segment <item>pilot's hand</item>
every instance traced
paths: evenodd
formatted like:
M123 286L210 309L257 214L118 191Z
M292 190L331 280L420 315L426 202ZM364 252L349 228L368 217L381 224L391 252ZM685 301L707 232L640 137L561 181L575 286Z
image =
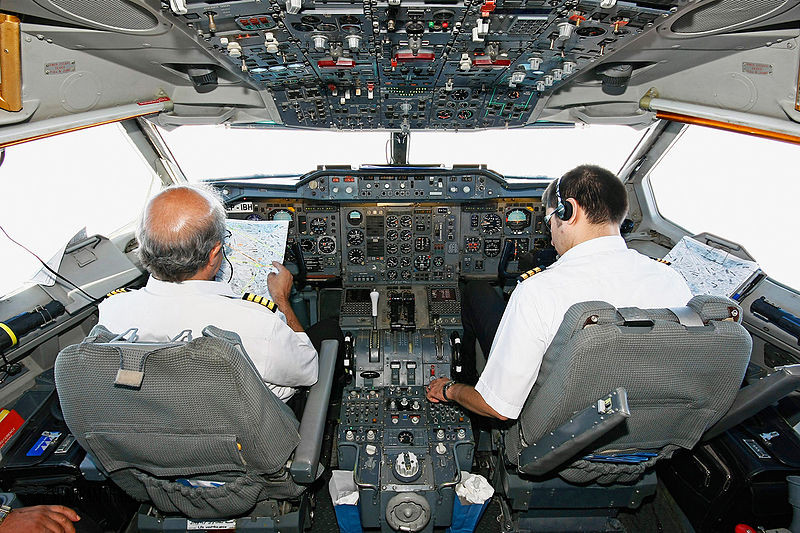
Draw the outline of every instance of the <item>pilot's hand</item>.
M12 510L0 526L0 533L75 533L73 522L80 520L78 514L70 508L58 505L41 505L30 507L24 507Z
M273 300L277 303L287 302L291 291L293 281L293 277L290 271L277 261L273 261L271 265L277 269L277 273L270 273L267 279L268 289Z
M446 377L441 377L429 383L426 394L428 400L434 403L446 402L442 390L445 384L446 384L451 380Z

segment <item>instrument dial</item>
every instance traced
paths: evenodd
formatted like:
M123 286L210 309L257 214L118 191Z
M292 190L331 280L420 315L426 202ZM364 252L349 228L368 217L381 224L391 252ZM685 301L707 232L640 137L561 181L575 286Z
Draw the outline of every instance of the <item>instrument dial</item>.
M348 260L353 264L360 265L364 265L365 256L364 251L358 248L354 248L349 250L348 255Z
M327 222L323 217L318 217L310 220L310 226L312 233L317 234L324 234L327 229Z
M398 264L399 261L397 257L389 257L387 260L387 267L392 268L396 268Z
M402 243L400 247L400 251L402 255L407 255L411 253L412 248L410 243Z
M416 270L421 271L425 271L429 270L431 263L431 257L426 255L419 255L414 258L414 266Z
M398 225L399 219L397 215L388 215L386 218L385 222L387 227L392 228L397 227Z
M400 259L400 267L402 268L406 268L410 266L411 264L411 258L407 256L405 256Z
M254 213L249 215L246 217L246 220L253 221L261 221L264 219L258 214Z
M294 220L292 212L287 209L281 208L272 210L268 215L268 219L272 221L282 221L284 220L289 221L289 228L292 228L294 224Z
M442 109L437 112L437 118L440 120L447 120L451 118L452 118L452 111L446 109Z
M356 226L361 224L363 220L363 214L357 210L353 210L348 213L347 218L348 222L352 225L356 225Z
M324 236L319 239L318 244L318 248L321 253L326 254L333 254L336 250L336 242L333 237L328 236Z
M458 115L457 115L459 119L464 120L468 120L473 117L473 113L471 110L467 109L461 109L463 110L459 110Z
M396 254L398 251L398 245L395 243L388 243L386 247L386 252L389 254Z
M408 241L412 238L412 234L411 230L402 230L400 233L400 239L403 241Z
M433 266L438 268L443 266L445 261L444 262L444 258L440 256L436 256L433 260Z
M430 251L431 243L430 238L425 236L420 236L415 239L414 245L415 251L421 252L425 252Z
M500 239L486 239L484 243L484 254L488 257L496 257L500 252Z
M465 237L465 247L467 252L475 253L480 250L481 243L480 238L476 237Z
M392 229L387 231L386 236L387 240L392 241L393 241L397 239L399 234L397 230Z
M484 216L480 224L482 231L486 234L494 234L499 232L502 228L502 219L497 214L493 213L489 213Z
M412 223L413 220L411 215L404 215L400 217L399 222L402 227L411 227Z
M313 253L316 248L316 242L312 239L301 239L300 242L300 246L303 251L307 253Z
M466 89L455 89L450 93L451 99L458 101L462 101L467 99L469 95L469 91Z
M530 226L531 222L530 212L523 209L516 208L508 211L506 214L506 226L513 231L520 231Z
M347 241L350 246L356 246L361 245L364 241L364 234L361 230L357 229L353 229L348 232L347 237Z
M402 279L405 280L410 280L411 278L411 272L408 270L406 270L402 272Z
M387 279L392 280L396 280L398 276L398 274L396 270L390 270L385 274L387 275Z

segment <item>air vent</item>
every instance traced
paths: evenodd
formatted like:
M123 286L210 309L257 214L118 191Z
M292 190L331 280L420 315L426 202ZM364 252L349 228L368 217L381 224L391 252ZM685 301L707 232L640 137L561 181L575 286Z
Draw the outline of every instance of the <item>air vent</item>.
M158 21L155 16L142 7L125 0L35 0L42 6L62 14L72 19L113 31L138 33L150 31L158 26Z
M674 34L687 36L692 35L700 35L721 32L736 29L740 26L766 18L790 3L789 0L720 0L688 12L676 20L671 26L671 30Z

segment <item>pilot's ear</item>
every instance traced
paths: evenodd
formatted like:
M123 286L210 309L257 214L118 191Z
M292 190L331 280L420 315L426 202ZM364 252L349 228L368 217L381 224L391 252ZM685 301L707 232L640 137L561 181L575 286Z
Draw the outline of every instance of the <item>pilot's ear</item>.
M574 223L579 217L583 217L583 210L574 198L567 198L563 202L570 204L573 209L569 210L571 215L569 219L564 222L569 223Z
M217 242L210 252L209 259L213 260L217 258L218 255L222 253L222 244L221 242Z

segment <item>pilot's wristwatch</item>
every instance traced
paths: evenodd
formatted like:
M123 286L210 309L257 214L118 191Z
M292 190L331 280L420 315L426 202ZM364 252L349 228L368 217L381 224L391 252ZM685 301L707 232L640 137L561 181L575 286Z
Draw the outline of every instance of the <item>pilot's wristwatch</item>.
M0 505L0 523L1 525L6 518L10 513L11 513L12 509L10 506L3 504L4 505Z
M443 386L442 391L442 395L445 401L450 402L451 402L451 399L447 397L447 392L449 388L456 384L456 382L452 380L450 380Z

